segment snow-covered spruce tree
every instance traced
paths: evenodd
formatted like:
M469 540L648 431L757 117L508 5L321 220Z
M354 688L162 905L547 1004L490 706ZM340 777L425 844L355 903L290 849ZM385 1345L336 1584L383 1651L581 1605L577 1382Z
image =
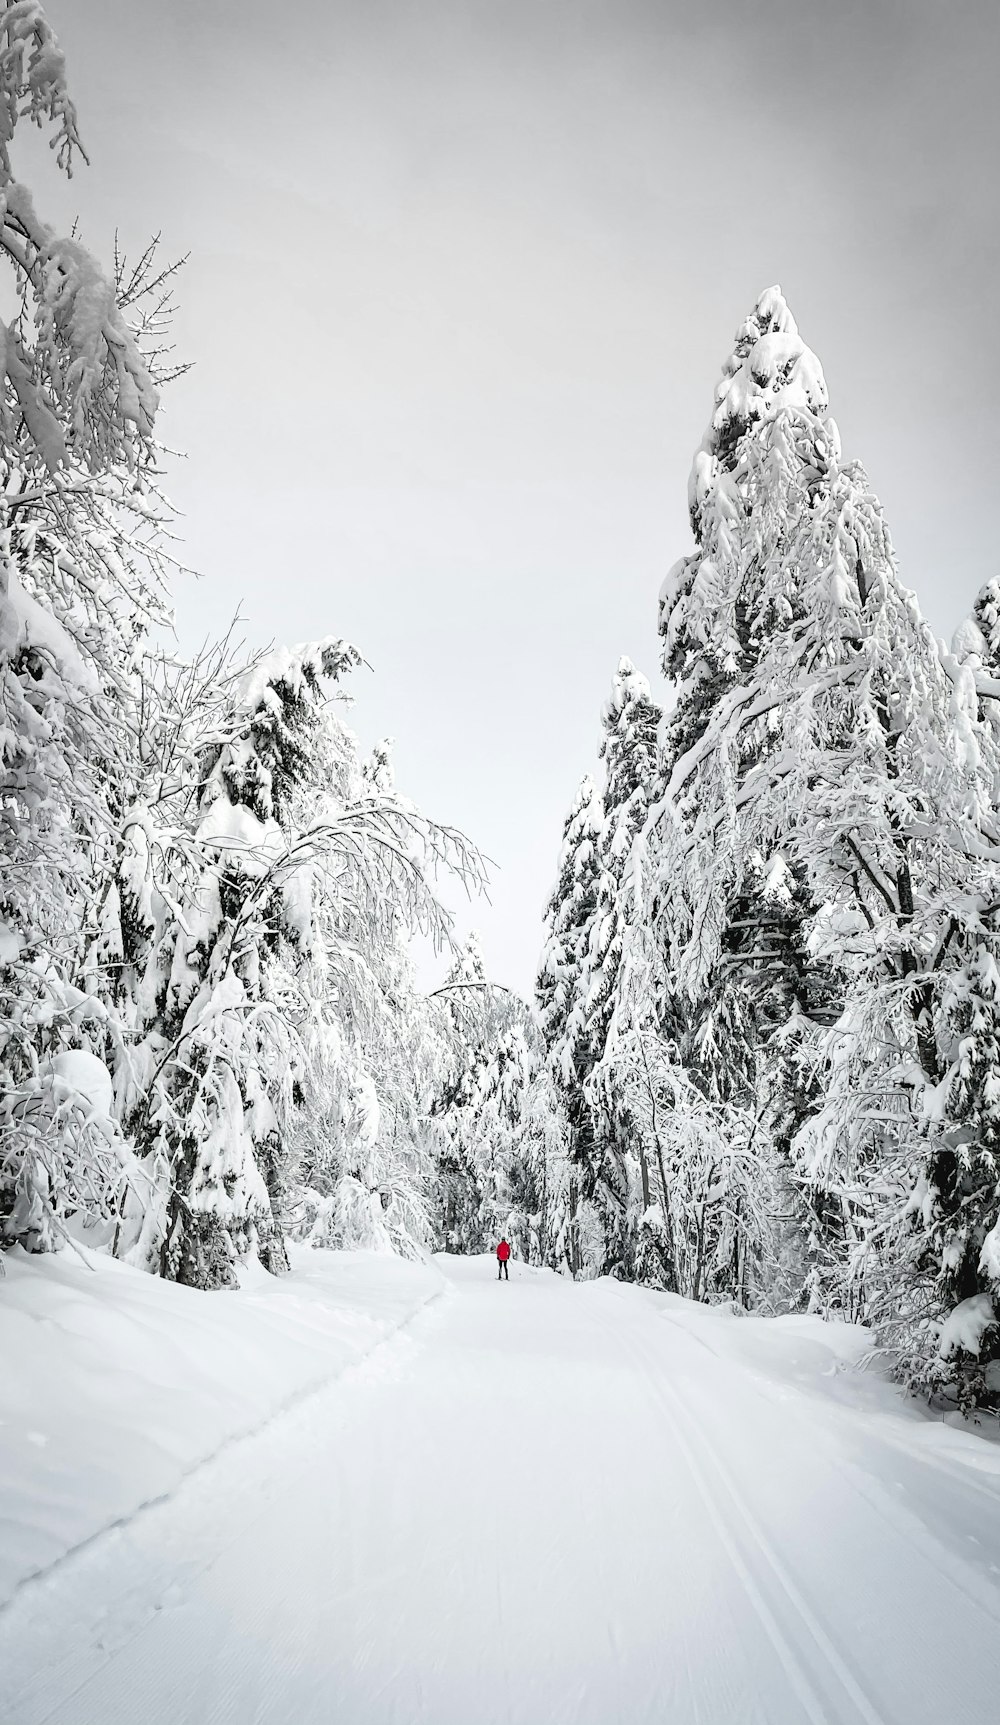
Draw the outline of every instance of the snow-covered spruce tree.
M675 867L679 839L699 826L702 781L686 772L718 720L754 683L771 634L784 620L781 595L771 615L759 600L768 569L781 554L790 526L781 508L761 508L769 481L769 437L774 418L808 415L826 425L827 393L819 362L803 342L779 290L771 288L739 331L716 392L715 411L692 468L689 501L697 549L671 569L660 594L665 673L676 681L677 698L665 730L666 799L646 841L645 912L659 930L666 968L659 990L672 1008L666 1030L674 1044L681 1092L747 1115L746 1138L761 1159L763 1183L781 1188L783 1167L790 1172L792 1140L817 1102L815 1086L799 1059L802 1034L835 1011L836 995L828 969L807 950L806 929L814 909L804 872L778 832L744 854L739 874L715 877L713 894L691 894L689 878ZM783 1200L774 1206L784 1241L747 1240L746 1251L761 1262L784 1261L788 1280L776 1298L801 1298L810 1272L799 1250L808 1232L815 1255L824 1256L823 1235L842 1226L822 1188L809 1189L809 1210L786 1180ZM769 754L766 722L741 737L741 753L724 764L734 779Z
M624 657L617 666L610 697L602 713L600 824L596 845L599 868L595 907L579 990L569 1025L570 1037L592 1050L593 1066L587 1080L587 1095L598 1123L595 1147L601 1158L593 1173L593 1189L606 1234L604 1267L630 1279L662 1281L666 1269L662 1233L652 1212L648 1135L629 1109L629 1093L607 1059L609 1038L622 984L623 957L631 935L634 900L628 875L633 844L660 789L657 732L662 713L651 697L648 680Z
M119 808L120 779L129 744L114 712L124 689L135 682L135 651L145 631L164 617L164 566L154 536L162 517L152 436L169 291L149 252L132 273L121 271L116 288L77 239L57 235L38 218L29 191L13 178L10 151L18 118L53 124L56 162L67 173L81 148L62 55L40 6L26 0L0 10L0 249L12 267L18 315L0 330L3 364L0 422L0 703L4 715L0 776L2 887L0 891L0 1074L0 1237L39 1249L58 1243L69 1216L110 1219L134 1167L102 1099L110 1087L103 1058L120 1040L114 1014L87 968L91 910L98 901Z
M546 936L536 987L539 1022L553 1081L565 1109L569 1127L569 1263L574 1274L584 1267L583 1237L593 1238L592 1218L584 1213L592 1203L600 1160L594 1111L584 1088L597 1060L581 1014L585 998L588 954L596 914L600 867L597 845L602 823L600 803L592 778L587 775L580 783L564 825L557 880L546 908Z
M142 1012L125 1117L156 1194L141 1213L137 1240L126 1248L172 1278L205 1288L230 1285L237 1258L255 1246L268 1267L279 1270L285 1262L279 1221L284 1129L300 1055L281 986L280 954L303 940L298 876L311 836L297 830L291 813L295 792L310 772L324 683L359 661L355 650L333 639L314 647L270 655L239 680L228 737L204 750L187 832L175 844L176 898L166 886L165 871L132 894L132 913L148 919L148 956L140 990Z
M768 800L801 804L802 853L827 913L816 919L813 941L851 981L843 1018L823 1042L826 1105L800 1136L809 1162L834 1168L861 1220L851 1270L851 1296L865 1300L910 1381L931 1388L954 1385L963 1399L979 1399L994 1334L978 1355L932 1339L956 1306L970 1300L991 1304L999 1283L990 1241L1000 1212L993 1112L1000 1076L996 1063L996 908L1000 902L995 801L998 762L993 727L979 723L975 698L948 673L912 596L901 588L880 511L860 468L830 471L798 550L813 566L804 602L818 609L814 641L826 623L827 662L811 691L800 671L788 716L795 738L809 725L809 749ZM824 848L812 857L804 823L816 815Z
M932 1336L958 1300L989 1295L994 1284L988 1244L1000 1201L989 1133L972 1095L971 1074L987 1098L991 1092L993 920L1000 897L992 791L995 775L992 738L960 698L911 594L901 587L881 511L860 465L842 463L836 426L815 394L815 363L806 366L813 401L792 395L798 339L772 291L758 307L757 330L729 396L753 431L725 444L737 457L723 488L740 499L739 530L716 535L711 585L687 584L692 632L723 647L741 634L753 644L750 664L740 662L693 745L673 766L663 868L683 880L686 915L677 947L679 976L694 994L708 983L723 954L727 922L719 911L741 893L758 858L780 854L814 908L805 925L809 954L828 966L844 999L835 1023L807 1034L824 1100L798 1130L796 1145L803 1176L836 1198L844 1232L830 1296L873 1319L896 1347L910 1380L932 1383L962 1375L963 1361L937 1357ZM713 520L721 450L696 467L695 522Z

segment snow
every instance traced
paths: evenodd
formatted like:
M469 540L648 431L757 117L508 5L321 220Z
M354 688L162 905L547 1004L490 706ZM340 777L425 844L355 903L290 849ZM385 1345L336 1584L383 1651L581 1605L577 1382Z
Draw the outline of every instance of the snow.
M870 1343L864 1331L811 1318L760 1320L602 1281L576 1285L517 1263L501 1287L491 1257L415 1265L373 1256L299 1252L287 1281L250 1274L236 1294L204 1295L156 1282L96 1257L13 1258L0 1309L0 1341L17 1389L0 1432L7 1584L39 1567L0 1614L1 1718L11 1725L201 1725L211 1722L382 1725L606 1725L618 1720L677 1725L936 1725L946 1718L994 1718L1000 1661L1000 1446L931 1420L857 1362Z
M7 1407L0 1434L0 1601L6 1600L30 1575L48 1572L74 1549L177 1487L184 1476L232 1439L254 1429L303 1392L314 1388L355 1362L438 1291L441 1277L431 1268L382 1258L374 1270L365 1257L294 1249L295 1278L275 1279L253 1265L242 1266L240 1293L211 1295L170 1284L85 1249L37 1258L16 1249L7 1255L0 1291L0 1315Z
M257 876L266 874L270 868L287 854L287 843L279 825L271 818L262 823L244 804L234 804L225 797L220 797L209 806L199 824L197 837L203 843L237 857L246 873Z
M1000 1220L988 1232L983 1242L980 1257L980 1268L983 1274L988 1277L994 1285L1000 1286Z
M52 614L27 592L13 564L7 568L8 589L6 597L11 609L10 616L13 626L5 643L12 652L24 646L33 647L48 657L56 667L66 684L83 696L99 695L100 684L92 667L86 662L68 633Z
M20 933L5 923L0 922L0 965L9 965L15 963L23 950L24 940Z
M50 1061L50 1069L69 1095L81 1099L94 1114L107 1118L113 1114L113 1082L110 1072L100 1059L86 1050L67 1050L55 1054Z
M784 905L791 904L794 882L790 870L782 857L776 854L770 858L763 871L761 886L762 895L765 899Z
M303 952L308 951L313 937L313 893L314 879L311 865L305 864L292 870L282 888L282 912L285 929L296 941Z
M993 1300L989 1294L980 1293L958 1303L941 1326L938 1337L938 1354L943 1359L948 1359L958 1348L978 1357L985 1331L997 1322Z

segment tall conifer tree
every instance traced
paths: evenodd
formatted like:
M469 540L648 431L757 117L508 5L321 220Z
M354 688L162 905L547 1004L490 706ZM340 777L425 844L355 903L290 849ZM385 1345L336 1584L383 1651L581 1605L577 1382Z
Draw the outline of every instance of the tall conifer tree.
M803 1174L838 1197L843 1228L840 1297L885 1325L916 1372L927 1358L925 1318L943 1320L956 1294L990 1277L987 1224L998 1202L986 1124L972 1102L971 1071L992 1092L994 913L997 891L993 743L973 714L956 724L956 690L913 598L900 584L886 525L861 466L842 462L837 432L822 395L811 401L791 388L804 359L794 327L770 294L753 321L757 330L719 410L735 399L738 432L696 464L693 514L711 558L671 586L666 629L681 598L684 630L732 678L674 768L668 793L681 818L664 824L663 879L682 878L684 916L675 949L679 976L690 993L707 987L726 955L732 905L745 895L762 860L778 855L804 893L802 931L808 956L827 964L844 1001L832 1026L813 1018L822 1100L798 1128L797 1149ZM818 370L810 359L804 374L813 387ZM974 1028L976 1053L961 1054Z
M601 828L601 812L592 777L582 779L565 821L558 877L546 909L547 934L537 982L538 1015L554 1082L565 1106L569 1127L570 1194L569 1261L574 1271L582 1266L579 1221L579 1203L594 1196L595 1118L584 1087L596 1061L581 1015L585 997L588 953L596 915L600 868L597 845Z

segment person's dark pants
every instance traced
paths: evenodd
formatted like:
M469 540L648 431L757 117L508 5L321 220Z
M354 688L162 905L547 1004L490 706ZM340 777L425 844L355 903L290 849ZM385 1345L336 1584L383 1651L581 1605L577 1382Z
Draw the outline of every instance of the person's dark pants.
M508 1269L506 1260L498 1260L498 1280L502 1278L509 1280Z

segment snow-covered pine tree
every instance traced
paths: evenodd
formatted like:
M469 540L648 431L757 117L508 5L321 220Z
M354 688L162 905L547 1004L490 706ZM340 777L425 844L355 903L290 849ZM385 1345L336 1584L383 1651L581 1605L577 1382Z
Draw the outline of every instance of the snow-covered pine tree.
M581 1014L585 999L587 960L596 913L600 866L597 847L601 826L601 808L592 777L582 779L565 820L557 880L546 909L546 936L536 987L539 1021L554 1084L564 1106L569 1125L569 1263L574 1274L583 1267L583 1232L591 1233L580 1213L592 1201L597 1175L597 1139L593 1109L584 1090L595 1064L595 1054L582 1026Z
M839 1298L874 1319L900 1351L910 1377L937 1373L928 1339L970 1277L981 1294L991 1289L987 1224L997 1213L996 1179L962 1063L963 1029L978 1028L974 1059L991 1060L993 905L999 902L992 738L964 707L914 599L900 584L882 513L860 465L844 463L823 395L812 401L788 397L799 359L786 312L774 323L774 294L764 299L770 322L747 348L737 402L757 402L752 434L732 439L695 474L695 520L714 523L716 474L730 461L722 490L739 498L740 515L726 503L724 533L715 533L711 590L687 583L694 633L723 651L736 634L752 645L691 747L676 761L668 793L684 817L664 824L664 869L682 878L687 913L677 954L681 979L694 992L708 984L725 950L726 921L718 910L743 892L758 859L780 854L814 908L806 926L809 953L828 964L845 1001L834 1025L813 1036L824 1103L801 1126L796 1140L803 1173L838 1199L844 1231ZM770 400L761 401L762 380L778 381ZM815 364L805 370L815 395Z
M620 990L623 955L629 939L634 900L626 879L634 842L660 789L657 731L662 711L652 699L647 679L623 656L618 665L603 713L600 752L604 775L600 796L601 825L595 841L599 868L595 907L577 1000L570 1018L569 1037L592 1050L593 1067L588 1077L588 1094L598 1126L594 1146L602 1158L591 1174L594 1196L602 1217L606 1238L605 1267L631 1279L661 1279L663 1263L646 1262L652 1240L648 1231L651 1196L649 1148L644 1131L629 1111L627 1089L607 1080L609 1070L604 1064Z
M172 1278L205 1288L231 1285L237 1258L255 1246L270 1269L284 1267L280 1222L284 1126L301 1057L277 961L286 947L301 948L307 929L298 878L311 840L294 826L294 794L311 773L325 680L330 681L359 660L356 651L333 639L316 646L271 654L245 674L236 687L228 736L203 750L191 813L191 830L175 842L172 863L179 877L177 896L169 890L166 871L140 891L149 925L134 1087L126 1102L126 1119L156 1196L142 1207L138 1238L128 1249Z
M813 909L801 868L779 843L746 855L741 873L692 905L685 876L674 869L675 846L664 835L688 832L698 820L700 784L692 787L679 765L695 758L714 719L752 683L774 619L760 616L756 598L767 567L780 550L787 525L778 510L764 518L755 499L766 485L768 428L776 415L812 414L825 421L828 395L819 362L803 342L779 290L770 289L740 329L718 385L714 415L693 463L688 499L697 549L671 569L661 589L660 627L664 642L664 671L675 682L676 698L664 731L664 775L670 789L645 841L645 914L659 930L666 967L659 988L664 1004L663 1031L682 1070L673 1075L681 1093L747 1114L747 1138L763 1160L789 1161L791 1141L817 1099L798 1059L799 1026L831 1011L831 984L825 969L807 953L805 928ZM746 770L752 750L766 757L766 726L746 742L747 759L726 762L733 775ZM812 1233L818 1237L828 1219L825 1197L813 1192ZM803 1206L790 1189L779 1209L788 1214ZM795 1256L794 1241L786 1239L783 1256ZM752 1251L776 1255L758 1239ZM692 960L704 950L705 962L692 968Z
M996 1297L996 1271L987 1242L1000 1210L991 1118L1000 1075L996 1065L996 908L1000 900L995 802L998 763L995 734L950 674L912 596L901 587L880 510L861 468L831 468L794 549L809 573L804 603L816 609L815 641L826 639L825 661L810 692L800 671L788 713L796 738L809 723L809 747L778 797L799 803L806 821L818 817L827 843L807 864L826 909L813 934L851 982L843 1019L824 1039L826 1106L800 1137L809 1156L840 1156L838 1170L863 1219L851 1268L853 1297L864 1297L911 1382L933 1387L951 1382L965 1398L979 1395L989 1349L974 1358L932 1345L936 1330L964 1300Z

